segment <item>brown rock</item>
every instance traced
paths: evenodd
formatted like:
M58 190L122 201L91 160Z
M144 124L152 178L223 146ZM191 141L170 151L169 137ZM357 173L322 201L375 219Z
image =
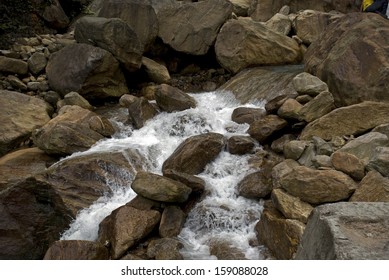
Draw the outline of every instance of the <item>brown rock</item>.
M362 201L367 202L389 202L389 179L383 176L379 173L375 171L370 171L362 180L350 200L352 202Z
M234 109L233 114L232 112L231 120L237 123L241 124L246 123L250 124L255 121L260 119L266 115L266 111L262 109L258 108L241 107L237 107L239 108Z
M47 251L44 257L44 260L109 260L109 254L107 248L101 244L96 242L91 241L75 240L61 240L53 243Z
M351 154L339 151L336 152L331 155L331 162L335 169L341 171L355 179L359 181L365 176L365 166L363 162L355 156Z
M311 122L325 115L335 109L334 100L332 95L330 92L326 92L324 91L318 95L313 99L304 105L298 113L298 118L307 122Z
M145 69L146 72L148 76L151 81L160 84L166 84L170 82L170 75L168 69L163 65L153 60L143 56L142 61L142 65Z
M162 110L167 112L180 111L196 107L196 102L194 98L182 91L177 88L164 84L157 87L155 94L156 101L158 105Z
M164 238L167 237L176 237L180 232L185 222L185 215L184 213L179 207L175 206L167 206L164 210L162 214L161 220L159 228L159 235Z
M246 260L245 253L240 250L237 248L227 240L222 240L215 238L213 238L210 242L209 246L210 248L210 254L216 256L218 260Z
M238 154L242 155L244 154L251 153L252 152L254 147L255 147L255 140L250 137L246 136L233 136L228 139L227 144L228 151L232 154Z
M138 98L135 98L131 104L129 104L128 109L129 115L131 120L134 127L138 129L144 126L147 120L148 120L154 117L158 113L156 109L149 102L146 98L142 97Z
M254 199L267 198L265 197L269 196L272 190L272 186L268 174L263 170L258 171L248 175L241 181L239 183L237 187L239 195L247 198Z
M183 258L179 251L183 246L179 241L172 238L163 238L156 240L152 240L148 246L147 251L147 253L148 257L157 260L182 260Z
M291 159L287 159L274 166L271 171L272 184L274 189L282 187L280 181L282 177L288 174L293 171L293 169L299 166L300 166L300 164L294 160Z
M164 171L163 175L167 177L176 181L178 181L184 184L192 189L192 193L201 193L204 191L205 187L205 181L202 179L198 177L189 174L178 172L174 170L164 170Z
M275 115L267 115L261 119L252 123L247 131L249 135L261 143L265 142L268 138L269 138L276 132L282 129L287 126L288 122L283 119Z
M304 107L299 102L294 99L288 98L290 99L285 100L285 101L279 109L278 108L277 114L282 118L287 119L298 120L300 115L300 110Z
M136 245L140 241L148 236L159 223L161 215L158 211L152 210L140 210L127 206L122 206L114 211L100 223L98 241L103 244L108 243L110 247L110 251L112 258L117 259L121 257L126 251Z
M283 153L285 145L289 142L295 140L296 138L294 135L290 134L286 134L284 135L272 142L271 147L271 149L277 153Z
M0 72L10 73L13 74L26 75L28 72L28 64L24 61L19 59L9 58L4 56L0 56Z

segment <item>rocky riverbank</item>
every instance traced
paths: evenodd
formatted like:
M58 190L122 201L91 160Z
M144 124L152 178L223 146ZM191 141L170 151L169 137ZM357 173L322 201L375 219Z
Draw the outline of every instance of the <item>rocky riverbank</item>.
M263 1L237 0L178 1L96 0L88 8L89 15L78 18L64 34L48 34L19 39L0 55L0 157L1 259L182 259L180 252L182 245L177 238L190 210L207 195L204 181L197 175L224 150L236 155L251 155L251 165L257 169L239 183L236 191L241 196L263 203L264 209L255 228L258 237L251 246L265 245L276 259L388 259L389 201L389 46L384 38L389 38L389 22L378 15L357 13L360 1L327 1L313 4L309 1ZM249 125L246 135L228 137L218 133L206 133L186 138L164 163L160 175L144 171L142 155L136 150L84 155L59 161L64 157L87 150L99 141L113 136L118 129L109 119L109 108L121 106L129 110L123 121L138 130L160 114L186 110L197 106L195 99L187 93L218 90L232 92L243 105L231 114L231 121ZM115 210L101 222L97 241L58 241L59 237L79 211L91 205L104 194L111 192L106 183L114 181L130 187L138 194L135 199ZM223 259L243 259L245 253L235 251L228 243L215 242L210 245L214 254ZM243 106L248 101L263 101L265 109L254 109Z

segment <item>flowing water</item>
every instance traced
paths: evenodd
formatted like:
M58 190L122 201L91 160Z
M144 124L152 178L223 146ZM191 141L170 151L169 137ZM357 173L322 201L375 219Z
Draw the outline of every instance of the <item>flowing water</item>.
M204 172L198 175L205 180L207 196L192 209L181 232L178 237L184 246L181 252L185 259L213 259L209 246L212 241L228 241L229 246L241 252L249 259L259 259L263 258L260 247L256 246L250 246L250 242L255 239L254 227L257 222L263 208L259 201L249 200L237 195L236 187L239 181L246 175L252 172L248 163L249 155L239 156L230 154L226 151L222 151L212 163L208 164ZM120 131L112 138L99 142L88 151L72 155L71 157L81 156L88 153L122 151L124 154L127 148L135 149L144 156L145 160L143 167L146 171L161 174L161 168L163 163L186 138L203 133L212 132L221 133L227 138L233 135L245 135L248 125L231 122L231 115L234 109L240 106L251 107L263 107L263 103L241 105L230 92L212 92L191 95L197 100L197 108L171 113L162 113L146 123L143 128L136 130L124 125L113 118L112 120L120 127ZM128 184L122 185L123 180L116 181L112 179L109 184L113 194L101 198L88 208L81 211L72 223L67 231L63 233L62 239L97 240L98 224L115 209L131 200L136 194L128 187L133 179L133 175L123 170L122 174L127 178Z

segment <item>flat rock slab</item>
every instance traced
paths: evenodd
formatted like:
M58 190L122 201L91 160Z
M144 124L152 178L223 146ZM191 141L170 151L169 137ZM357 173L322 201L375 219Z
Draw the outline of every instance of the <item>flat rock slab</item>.
M296 255L296 259L315 259L319 260L328 259L358 260L363 259L367 259L371 260L378 259L389 259L389 203L347 202L341 202L343 203L329 204L320 206L315 209L309 220Z

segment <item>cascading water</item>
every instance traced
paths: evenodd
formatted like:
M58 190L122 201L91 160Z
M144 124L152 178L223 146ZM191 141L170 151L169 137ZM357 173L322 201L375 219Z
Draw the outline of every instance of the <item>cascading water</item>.
M249 155L241 156L233 155L223 150L212 163L208 164L204 172L198 175L206 182L207 196L193 208L189 214L183 229L178 237L184 246L181 252L185 259L211 259L216 257L211 255L209 247L210 243L216 241L228 241L229 246L243 253L246 259L259 259L263 258L259 247L250 246L250 241L255 239L254 227L262 210L262 206L259 201L249 200L238 196L236 189L238 182L249 173L254 171L250 169L248 162ZM144 127L138 130L134 130L119 123L120 131L112 138L99 142L88 151L72 155L71 157L81 156L89 153L106 152L124 152L130 148L136 150L146 159L142 167L147 171L161 175L161 168L163 163L174 151L181 142L191 136L209 132L214 132L222 134L227 138L233 135L245 135L248 125L234 123L231 119L231 114L235 108L242 105L234 98L233 94L226 92L212 92L191 95L197 100L197 108L171 113L162 113L146 123ZM136 194L128 187L133 179L133 175L123 170L122 173L128 183L124 186L112 179L109 184L113 194L101 198L88 208L81 211L72 223L67 231L63 233L62 239L95 240L97 236L99 223L115 209L133 199ZM245 107L262 107L264 104L246 104Z

